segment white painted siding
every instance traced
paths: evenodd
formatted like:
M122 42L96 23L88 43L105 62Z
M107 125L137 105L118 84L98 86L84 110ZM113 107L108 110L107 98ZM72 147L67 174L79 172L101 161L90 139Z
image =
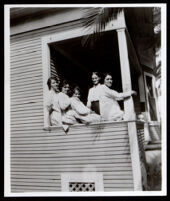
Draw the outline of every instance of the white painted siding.
M43 80L41 46L41 37L47 35L66 30L70 28L81 26L79 22L57 26L54 26L17 35L11 36L11 113L11 186L12 192L45 191L61 191L61 181L60 174L64 172L89 172L94 171L103 173L104 181L104 191L133 190L133 180L127 127L127 123L104 123L100 125L80 126L75 126L71 127L68 135L65 134L61 128L57 130L49 132L43 130Z
M133 181L131 161L127 128L126 123L104 123L100 125L95 124L87 126L83 125L72 126L67 136L61 128L50 132L44 132L38 129L34 132L32 131L26 132L24 129L18 133L13 131L11 146L12 151L11 156L12 172L12 188L13 192L22 191L53 191L61 191L61 181L60 174L66 172L102 172L104 179L104 191L133 190Z

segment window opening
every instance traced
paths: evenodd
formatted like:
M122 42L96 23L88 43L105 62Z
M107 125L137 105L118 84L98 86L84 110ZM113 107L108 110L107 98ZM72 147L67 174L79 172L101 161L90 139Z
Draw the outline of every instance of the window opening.
M120 68L119 53L117 37L117 32L113 31L105 34L93 47L83 47L81 43L81 39L80 37L63 41L58 42L54 42L51 44L49 44L50 51L50 55L51 75L55 76L59 76L61 80L66 79L70 82L71 85L77 85L81 88L82 94L82 101L86 104L87 100L88 90L92 87L91 76L91 72L96 71L103 73L108 72L112 74L113 80L113 84L112 88L118 92L122 92L122 88ZM122 109L123 109L123 102L119 102Z

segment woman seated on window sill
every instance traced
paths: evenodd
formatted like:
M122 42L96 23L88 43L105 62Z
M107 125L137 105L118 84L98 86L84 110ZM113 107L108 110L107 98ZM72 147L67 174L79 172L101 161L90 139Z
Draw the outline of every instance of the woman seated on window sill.
M100 115L96 114L83 104L83 102L81 102L80 97L81 96L80 89L77 85L73 90L73 94L71 98L71 107L73 111L75 111L78 116L78 120L82 123L88 124L91 123L96 122L100 122L101 118L100 119Z
M66 114L70 109L70 99L68 95L70 90L70 87L68 82L66 81L64 81L61 88L61 93L59 90L59 79L53 78L49 78L47 82L47 83L49 90L48 99L45 106L46 116L47 116L45 124L44 130L49 130L49 127L52 126L62 126L64 130L68 130L68 126L63 124L74 124L78 122L74 116L77 114L71 116Z
M122 93L119 93L112 89L111 90L112 84L112 75L108 73L105 73L104 76L104 84L100 85L99 92L99 96L100 112L102 120L107 121L120 121L124 119L124 112L121 110L119 105L117 101L119 101L129 97L134 94L136 94L136 92L134 91L130 91Z
M47 82L48 87L49 89L49 93L45 95L47 95L47 100L45 105L46 119L45 124L45 128L48 128L49 126L57 124L57 125L61 125L61 113L58 101L59 85L60 82L58 78L50 77Z

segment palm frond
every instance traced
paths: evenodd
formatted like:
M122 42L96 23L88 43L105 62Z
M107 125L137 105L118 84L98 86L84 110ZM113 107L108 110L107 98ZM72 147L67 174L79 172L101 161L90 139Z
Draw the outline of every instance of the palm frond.
M124 9L122 8L111 8L96 7L92 8L87 8L83 9L83 17L82 22L84 29L85 27L85 32L87 31L88 34L89 30L92 34L93 35L89 35L87 34L82 40L82 45L85 46L91 41L93 43L102 35L102 31L104 30L106 26L111 20L116 19L118 14Z

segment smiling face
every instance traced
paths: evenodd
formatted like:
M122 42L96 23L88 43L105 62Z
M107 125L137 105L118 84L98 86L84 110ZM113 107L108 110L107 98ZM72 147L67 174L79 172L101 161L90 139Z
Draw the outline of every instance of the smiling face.
M108 87L111 88L113 80L112 81L112 76L111 75L107 75L104 80L104 84Z
M70 88L69 84L65 84L64 86L63 84L62 91L62 92L68 95Z
M57 80L51 79L51 89L55 91L58 91L59 87L59 82L55 81Z
M95 85L99 84L100 78L99 76L94 73L92 75L92 81L94 85Z

